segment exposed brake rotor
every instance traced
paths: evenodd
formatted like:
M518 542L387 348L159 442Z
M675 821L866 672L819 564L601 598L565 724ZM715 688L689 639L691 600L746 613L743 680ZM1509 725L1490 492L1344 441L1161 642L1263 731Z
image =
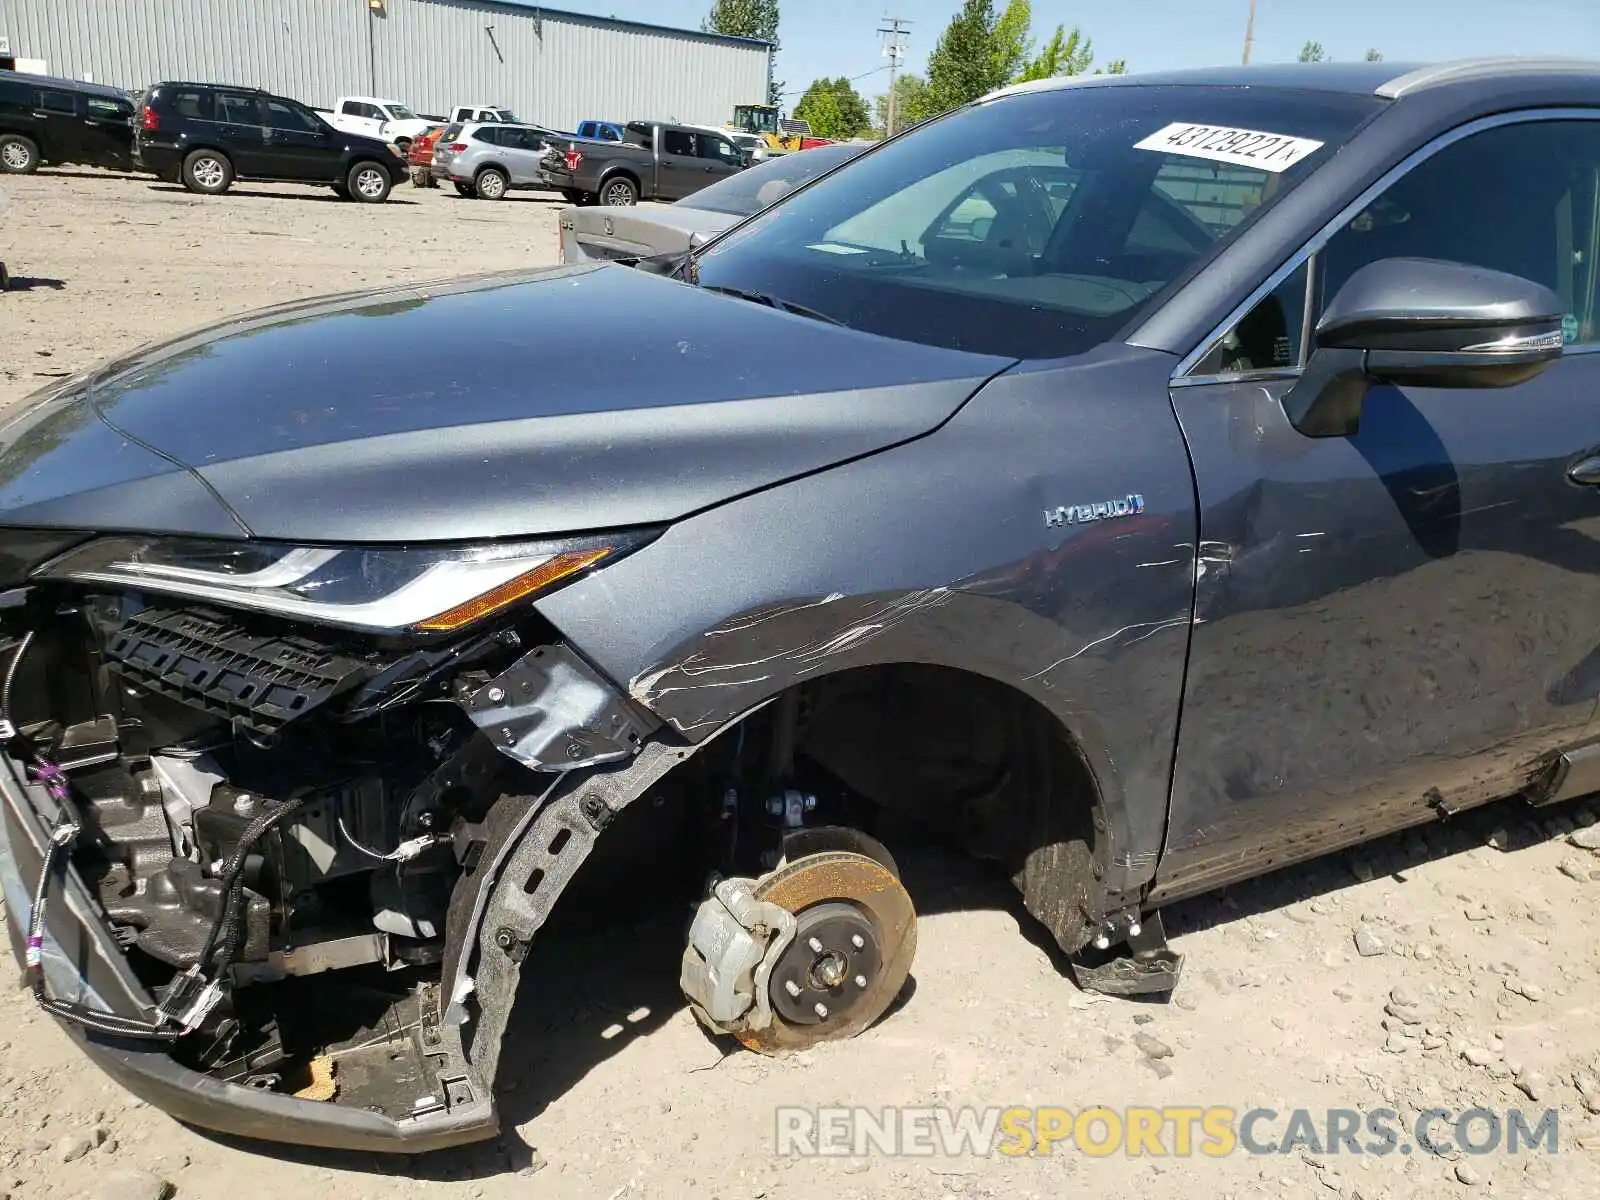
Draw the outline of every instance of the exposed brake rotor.
M757 882L753 898L776 905L795 916L795 933L759 982L767 988L773 1019L761 1029L734 1030L736 1038L749 1049L772 1055L857 1035L881 1017L903 989L916 950L916 913L891 859L879 844L855 831L839 829L840 839L826 839L820 828L786 845L786 853L803 847L808 851L787 861ZM852 849L820 849L829 840Z

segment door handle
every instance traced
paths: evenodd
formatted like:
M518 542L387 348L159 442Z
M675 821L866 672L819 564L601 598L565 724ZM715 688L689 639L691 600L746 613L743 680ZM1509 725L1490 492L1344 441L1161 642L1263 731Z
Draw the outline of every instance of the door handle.
M1571 481L1577 484L1600 487L1600 454L1588 456L1569 469L1568 476Z

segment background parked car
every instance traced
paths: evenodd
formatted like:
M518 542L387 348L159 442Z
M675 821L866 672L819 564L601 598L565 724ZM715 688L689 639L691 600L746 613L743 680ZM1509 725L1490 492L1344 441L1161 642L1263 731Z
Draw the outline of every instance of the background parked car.
M349 96L338 99L333 110L313 110L335 129L394 143L406 150L415 138L425 133L432 123L413 112L409 107L395 100L361 96Z
M436 143L453 127L434 123L427 131L413 139L406 153L411 183L416 187L429 188L438 186L431 169Z
M499 200L510 190L549 187L549 180L545 165L546 151L553 141L566 142L562 136L537 125L489 123L467 124L448 136L441 136L435 144L431 173L438 182L450 181L461 196Z
M76 163L130 171L133 165L132 152L134 105L125 92L105 86L10 71L0 71L0 170L16 174L32 173L42 164Z
M141 167L202 194L221 194L238 178L314 183L331 186L342 196L366 202L386 201L393 185L406 178L406 162L396 149L379 140L335 130L300 102L254 89L226 85L162 82L145 92L134 156Z
M692 126L636 121L625 126L626 140L620 143L576 140L555 146L546 166L551 184L574 203L586 203L597 197L604 205L629 206L643 199L678 200L745 168L745 156L726 133Z
M803 184L852 159L872 145L869 141L835 144L776 157L720 181L668 206L576 207L563 210L559 217L561 261L567 263L684 253L777 200Z

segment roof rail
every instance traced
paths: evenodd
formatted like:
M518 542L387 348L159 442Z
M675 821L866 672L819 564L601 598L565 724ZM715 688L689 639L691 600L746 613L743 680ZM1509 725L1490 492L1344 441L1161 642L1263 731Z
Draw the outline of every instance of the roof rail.
M1409 93L1437 86L1509 73L1563 75L1600 75L1600 61L1575 57L1502 56L1458 60L1422 67L1392 79L1378 88L1375 94L1390 99L1397 99Z

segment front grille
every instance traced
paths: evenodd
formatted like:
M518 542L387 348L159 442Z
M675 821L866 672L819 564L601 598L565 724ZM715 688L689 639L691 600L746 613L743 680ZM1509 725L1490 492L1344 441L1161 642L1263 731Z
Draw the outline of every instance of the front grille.
M123 617L120 623L103 631L104 653L108 665L131 683L230 721L235 727L261 735L272 735L291 721L366 678L371 672L363 661L337 653L307 638L253 635L231 617L207 610L151 608Z

